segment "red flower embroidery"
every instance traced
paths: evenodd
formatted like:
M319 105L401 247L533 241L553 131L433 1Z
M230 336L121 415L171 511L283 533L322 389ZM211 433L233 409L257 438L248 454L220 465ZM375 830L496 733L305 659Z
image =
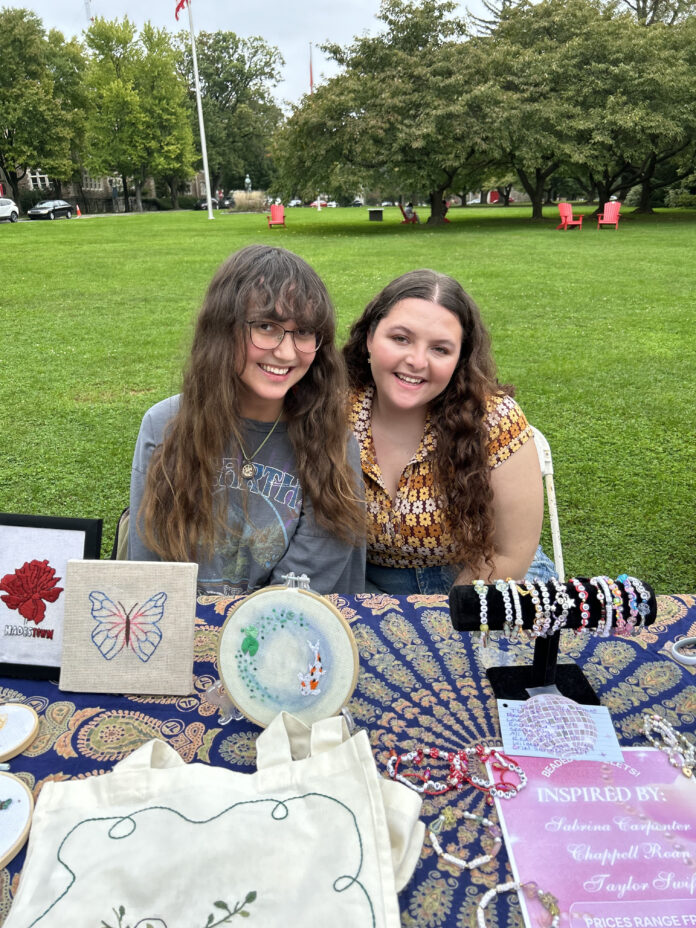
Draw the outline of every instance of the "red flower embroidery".
M26 563L12 574L5 575L0 581L0 589L6 591L7 595L0 596L9 609L16 609L26 619L38 624L45 618L46 606L44 601L54 603L64 589L55 585L61 578L55 576L55 569L49 566L48 561L33 560Z

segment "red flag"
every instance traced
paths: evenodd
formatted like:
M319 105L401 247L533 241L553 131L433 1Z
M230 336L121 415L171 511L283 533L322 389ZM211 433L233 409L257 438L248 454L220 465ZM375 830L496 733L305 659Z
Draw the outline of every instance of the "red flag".
M175 16L178 21L179 13L183 11L189 1L190 0L178 0L175 11Z

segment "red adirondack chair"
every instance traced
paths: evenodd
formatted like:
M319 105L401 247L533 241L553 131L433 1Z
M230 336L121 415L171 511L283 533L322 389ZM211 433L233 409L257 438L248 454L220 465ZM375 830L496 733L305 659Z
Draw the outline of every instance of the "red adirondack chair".
M419 223L419 219L417 214L414 209L412 216L408 216L405 211L403 205L399 202L399 206L403 216L402 224L415 224Z
M267 218L269 228L276 226L281 226L285 227L284 210L284 206L281 204L274 204L270 206L270 214Z
M598 215L598 229L603 225L613 225L615 229L618 229L620 207L621 205L619 201L610 201L604 204L604 212Z
M582 215L573 216L571 203L563 202L558 204L561 221L561 223L555 228L564 230L575 227L581 228L583 219Z

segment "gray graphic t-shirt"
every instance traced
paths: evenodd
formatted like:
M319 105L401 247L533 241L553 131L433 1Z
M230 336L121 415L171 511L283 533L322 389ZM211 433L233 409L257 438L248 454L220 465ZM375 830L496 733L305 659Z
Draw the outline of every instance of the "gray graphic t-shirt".
M365 545L354 547L338 540L327 530L316 524L309 499L305 499L296 473L294 452L284 423L280 422L259 452L252 457L255 474L248 480L241 475L242 456L232 442L229 455L224 457L213 493L227 498L227 521L231 532L218 546L212 558L199 557L198 585L201 591L227 594L244 593L283 581L281 576L289 572L310 574L313 589L319 592L359 593L364 590ZM146 548L138 533L135 516L140 506L148 464L154 448L161 443L167 424L178 409L179 397L175 396L156 404L144 416L134 454L131 482L130 507L129 560L156 560L157 556ZM249 455L260 446L272 428L272 423L243 420L242 442ZM349 459L356 476L356 493L362 486L357 442L350 436Z

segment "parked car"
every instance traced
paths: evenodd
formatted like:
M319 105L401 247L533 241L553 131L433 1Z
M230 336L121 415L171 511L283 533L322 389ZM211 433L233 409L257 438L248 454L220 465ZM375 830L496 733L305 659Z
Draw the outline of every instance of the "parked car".
M354 207L361 207L364 205L363 200L359 198L355 198L352 203L353 208Z
M328 203L326 200L320 199L322 200L315 200L310 203L310 207L316 208L319 206L323 208L323 207L327 207Z
M381 202L382 207L389 207L394 205L392 201L389 200L385 200Z
M290 207L298 207L302 206L302 200L298 198L291 199L288 205Z
M194 209L199 210L207 210L207 199L204 197L198 200L194 205ZM218 199L215 197L211 197L212 209L219 209Z
M0 220L5 219L9 220L11 222L15 222L18 220L19 210L16 203L12 199L0 197Z
M332 200L333 201L330 201L326 204L328 208L337 208L338 205L337 202Z
M72 216L74 207L66 201L61 199L41 201L29 210L27 214L30 219L47 219L52 220L64 216L69 220Z

